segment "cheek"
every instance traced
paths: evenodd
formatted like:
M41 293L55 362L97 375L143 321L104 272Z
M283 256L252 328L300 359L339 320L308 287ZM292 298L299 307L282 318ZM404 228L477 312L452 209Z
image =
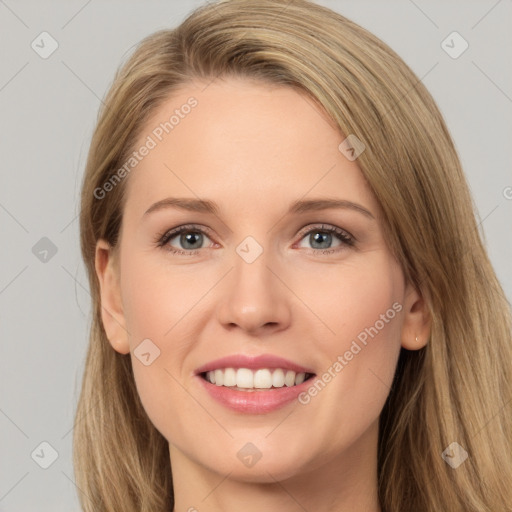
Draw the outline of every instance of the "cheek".
M378 414L378 410L384 403L393 379L400 348L400 336L402 321L403 276L400 267L388 254L382 251L374 251L359 260L357 265L337 267L325 282L329 284L324 290L324 300L317 291L317 307L323 306L322 320L328 325L331 332L323 330L324 334L315 336L316 345L323 358L324 374L319 377L331 390L325 398L336 411L339 404L344 404L343 410L360 411L369 418Z
M122 284L123 307L125 319L132 343L137 344L140 338L153 338L167 342L171 337L173 327L189 310L194 298L197 294L197 284L186 277L187 272L175 272L170 273L168 268L156 262L160 261L143 253L138 254L134 251L131 255L125 258L124 264L124 276Z
M198 412L197 407L186 390L178 383L180 379L173 369L169 369L165 362L164 353L149 366L142 365L136 357L132 355L132 362L134 373L134 378L140 400L147 415L154 426L168 441L181 438L187 430L188 423L186 418L197 416ZM175 413L180 410L180 414Z
M383 251L374 251L358 259L357 264L342 264L329 271L322 280L326 285L322 287L309 288L314 291L309 298L330 330L317 342L323 345L326 353L337 354L342 350L350 349L351 341L359 339L362 343L374 339L393 338L401 329L401 303L404 285L401 269L388 253Z
M133 251L130 256L126 256L122 263L123 267L122 295L124 316L129 336L133 371L138 393L144 408L151 421L167 440L172 438L177 432L186 428L180 421L188 415L175 415L173 411L179 410L185 413L189 408L193 409L194 403L180 383L186 382L188 376L183 362L190 348L190 340L194 339L193 330L198 328L196 309L200 311L200 305L193 307L207 289L184 272L173 271L172 275L161 265L155 265L146 257ZM174 417L173 423L168 421L170 416Z
M330 295L336 298L329 307L328 322L335 334L330 336L322 345L323 352L327 356L323 375L319 376L320 380L326 382L327 392L319 391L322 396L321 411L330 418L334 414L342 421L350 410L351 425L369 425L378 417L389 393L395 371L400 349L400 335L402 320L403 275L397 263L384 253L375 253L362 265L344 270L336 281L338 285L337 290L331 288Z

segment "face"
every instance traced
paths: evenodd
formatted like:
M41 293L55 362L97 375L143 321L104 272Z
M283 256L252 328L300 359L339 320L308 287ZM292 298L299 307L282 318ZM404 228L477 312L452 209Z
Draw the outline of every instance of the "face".
M103 241L98 242L96 264L100 280L105 330L115 351L131 354L137 389L149 418L170 444L171 454L199 467L249 481L267 481L307 473L330 461L355 460L363 447L376 440L379 415L388 395L401 345L411 349L420 330L419 296L405 284L401 268L386 246L379 206L358 166L338 148L344 138L323 113L308 97L290 88L271 86L239 79L229 79L207 84L188 84L161 105L143 129L135 149L150 147L130 172L116 262ZM175 112L172 128L165 124Z

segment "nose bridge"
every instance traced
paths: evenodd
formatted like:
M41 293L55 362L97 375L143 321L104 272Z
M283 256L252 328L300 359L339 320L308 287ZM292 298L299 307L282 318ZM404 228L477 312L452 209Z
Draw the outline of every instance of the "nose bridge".
M233 259L233 270L230 274L225 295L222 301L219 320L225 325L235 324L247 331L252 331L272 325L276 328L288 323L290 317L289 306L287 302L286 289L270 269L273 265L274 258L271 251L258 242L254 237L248 236L236 248Z

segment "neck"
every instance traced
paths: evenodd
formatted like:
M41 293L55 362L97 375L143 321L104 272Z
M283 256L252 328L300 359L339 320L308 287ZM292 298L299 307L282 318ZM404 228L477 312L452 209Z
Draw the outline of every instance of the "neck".
M315 464L313 469L295 474L285 479L274 478L270 470L260 469L262 473L261 478L251 481L236 479L232 473L220 474L191 459L174 445L169 444L172 468L175 505L174 511L198 512L205 510L216 512L276 510L283 512L296 512L302 510L320 512L381 512L377 490L377 457L378 421L357 440L343 452L328 460Z

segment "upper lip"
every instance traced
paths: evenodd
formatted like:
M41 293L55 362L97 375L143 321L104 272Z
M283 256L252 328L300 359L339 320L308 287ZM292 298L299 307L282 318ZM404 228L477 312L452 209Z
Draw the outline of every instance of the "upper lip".
M234 354L229 356L223 357L209 362L201 366L194 371L199 374L213 370L227 368L241 368L256 369L267 368L271 369L280 368L284 370L291 370L297 373L308 373L313 374L313 371L294 362L271 354L263 354L254 356L242 354Z

